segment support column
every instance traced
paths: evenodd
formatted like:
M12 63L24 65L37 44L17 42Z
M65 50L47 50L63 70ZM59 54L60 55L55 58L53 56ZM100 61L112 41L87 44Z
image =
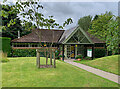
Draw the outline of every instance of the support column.
M62 58L64 62L64 43L62 46Z
M79 45L75 45L75 58L77 55L77 46Z
M92 46L92 61L94 57L94 43Z

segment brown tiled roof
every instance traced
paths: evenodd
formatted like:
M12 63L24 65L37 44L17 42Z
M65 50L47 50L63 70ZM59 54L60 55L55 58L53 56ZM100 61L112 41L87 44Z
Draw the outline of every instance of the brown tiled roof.
M91 39L93 43L105 43L105 42L101 40L87 32L86 33L90 39Z
M52 43L50 42L59 43L57 42L61 43L74 31L77 27L77 26L73 28L68 30L55 30L41 29L38 30L38 29L33 30L32 33L29 34L21 37L22 38L17 38L11 41L14 42L40 42L40 40L39 36L41 32L41 42L48 42ZM86 33L93 43L105 43L105 42L101 40L94 36L93 36L87 32ZM54 36L54 40L53 38Z
M33 30L30 34L20 37L22 38L17 38L11 41L14 42L40 42L40 37L39 36L41 33L41 42L52 42L57 43L62 35L64 31L65 30L55 30L41 29L37 29Z

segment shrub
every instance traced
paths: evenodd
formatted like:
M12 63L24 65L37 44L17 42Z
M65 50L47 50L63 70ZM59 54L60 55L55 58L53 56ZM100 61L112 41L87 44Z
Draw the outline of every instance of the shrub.
M2 48L0 48L0 50L1 50L5 53L7 53L7 56L11 56L11 51L12 49L10 44L11 42L11 38L4 37L0 37L0 46L2 46Z
M59 59L59 57L60 51L58 50L56 50L55 54L55 58L58 59Z
M75 58L76 59L83 59L83 58L82 54L78 54Z
M94 54L95 58L97 58L104 57L106 52L105 49L95 49L95 53Z
M88 60L92 60L92 58L90 57L86 57L83 59Z
M6 62L10 61L6 58L2 58L1 62L4 62L2 63Z
M3 53L1 50L0 55L0 61L3 62L8 62L9 60L7 58L7 53Z
M60 59L62 56L63 55L59 55Z
M13 49L13 55L12 53L13 57L36 57L36 49ZM42 57L46 56L44 54L44 52L40 52L40 56Z
M36 49L14 49L13 52L13 56L16 57L35 57L36 55Z

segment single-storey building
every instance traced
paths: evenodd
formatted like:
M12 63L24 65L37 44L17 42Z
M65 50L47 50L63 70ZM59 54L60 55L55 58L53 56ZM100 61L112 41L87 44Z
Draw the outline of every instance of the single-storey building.
M62 53L65 57L67 59L75 58L76 55L81 54L84 56L88 56L93 58L94 56L94 48L105 48L105 42L100 40L100 39L96 38L98 37L93 36L86 31L84 31L81 27L77 26L70 29L66 30L56 30L40 29L35 29L29 34L19 38L17 38L13 40L12 41L12 48L15 49L39 49L41 47L50 47L52 43L52 47L56 47L62 51ZM41 42L42 44L39 43Z

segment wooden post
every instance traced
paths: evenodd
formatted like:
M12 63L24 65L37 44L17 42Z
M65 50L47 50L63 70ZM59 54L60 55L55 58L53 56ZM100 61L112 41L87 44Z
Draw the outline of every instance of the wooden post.
M94 57L94 43L92 46L92 61Z
M61 46L63 46L62 49L62 58L64 62L64 45Z
M47 49L44 49L44 53L46 58L46 66L47 64Z
M37 50L37 67L40 68L40 54Z
M53 55L54 55L54 68L56 68L56 62L55 55L55 51Z
M52 49L50 47L50 65L52 65Z

